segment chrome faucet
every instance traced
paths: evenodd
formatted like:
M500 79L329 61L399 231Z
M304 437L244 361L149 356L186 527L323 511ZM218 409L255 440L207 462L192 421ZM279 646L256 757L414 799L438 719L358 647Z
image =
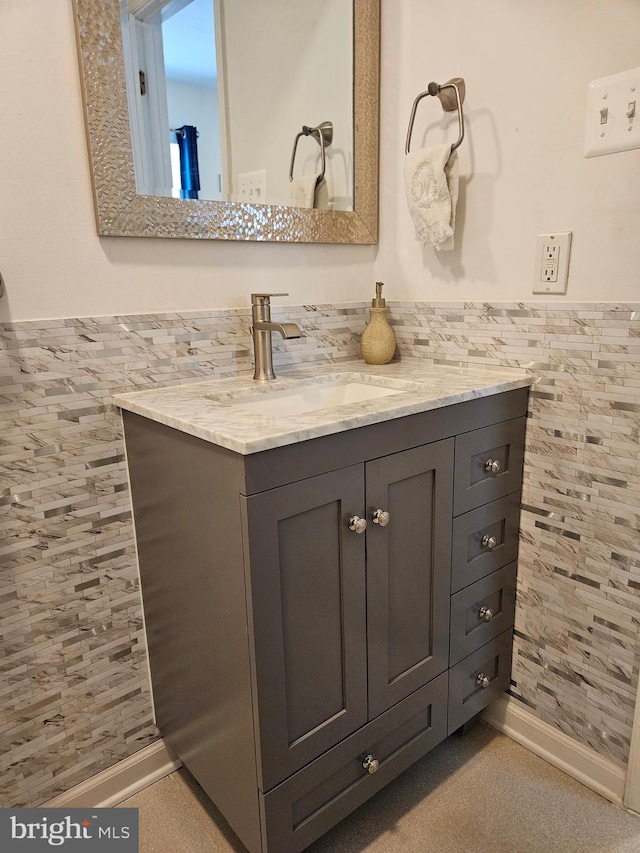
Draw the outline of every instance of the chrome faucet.
M262 381L276 379L273 367L272 338L272 332L278 332L283 339L298 338L302 335L300 329L295 323L279 323L271 321L270 298L290 295L286 293L269 294L263 293L251 293L252 313L252 327L251 332L253 337L255 366L254 379Z

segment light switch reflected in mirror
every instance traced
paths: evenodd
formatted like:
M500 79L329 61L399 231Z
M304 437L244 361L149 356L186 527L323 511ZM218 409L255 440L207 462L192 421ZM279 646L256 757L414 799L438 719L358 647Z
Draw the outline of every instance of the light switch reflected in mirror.
M377 242L379 57L379 0L173 0L74 0L79 50L99 234L307 242L370 243ZM324 146L326 174L322 204L317 191L302 203L292 184L313 181L323 168L319 132L300 138L292 171L292 153L296 136L305 126L313 128L326 122L333 124L332 142Z

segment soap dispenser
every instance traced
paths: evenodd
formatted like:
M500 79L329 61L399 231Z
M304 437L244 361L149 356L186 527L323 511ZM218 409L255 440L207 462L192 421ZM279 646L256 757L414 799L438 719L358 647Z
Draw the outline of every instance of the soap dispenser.
M392 360L395 350L395 335L387 319L388 310L385 300L382 296L383 282L376 282L376 295L372 302L372 306L370 310L370 320L361 337L361 351L363 359L368 364L377 365L386 364Z

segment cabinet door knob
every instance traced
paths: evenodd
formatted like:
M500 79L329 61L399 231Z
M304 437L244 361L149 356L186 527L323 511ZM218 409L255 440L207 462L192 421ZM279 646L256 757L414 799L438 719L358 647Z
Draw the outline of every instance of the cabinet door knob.
M366 519L358 517L357 515L353 515L349 520L348 526L350 530L355 532L358 534L362 534L366 530L367 524Z
M374 523L384 527L388 525L390 520L390 516L389 512L381 509L376 509L373 513L372 519Z
M369 775L375 773L379 768L379 761L370 754L364 758L362 764L363 768L368 771Z
M501 468L501 463L497 460L487 459L484 466L485 470L490 473L496 474L500 472Z
M492 609L487 607L483 605L480 609L478 615L479 618L488 622L489 622L494 618L494 613Z
M479 673L476 678L476 684L482 688L485 689L489 687L491 679L483 673Z
M497 543L496 537L485 534L483 537L481 542L482 546L487 548L491 550L496 547Z

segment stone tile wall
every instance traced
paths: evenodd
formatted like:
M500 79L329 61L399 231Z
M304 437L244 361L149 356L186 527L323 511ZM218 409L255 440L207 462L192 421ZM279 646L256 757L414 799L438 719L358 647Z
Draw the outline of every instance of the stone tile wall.
M243 310L13 323L0 326L0 668L0 806L37 805L124 758L157 737L152 720L128 489L119 415L111 403L112 393L251 370L250 313ZM274 317L299 323L306 336L283 343L274 335L275 365L354 357L364 322L364 303L274 310Z
M541 718L622 766L627 763L640 659L640 304L531 303L522 304L448 303L394 303L392 307L399 352L441 363L498 365L530 368L541 378L531 392L527 432L514 658L511 693Z
M111 403L112 393L250 370L249 312L240 310L16 323L0 326L0 596L1 644L0 805L34 805L49 799L154 740L128 493L119 418ZM541 304L393 303L392 309L400 354L422 357L428 362L500 364L531 368L542 377L531 393L524 486L516 640L511 692L537 715L621 765L626 764L640 657L640 475L638 466L640 414L640 305L545 303ZM277 318L300 323L306 337L276 344L276 364L355 358L364 323L366 302L338 306L307 306L277 312Z

